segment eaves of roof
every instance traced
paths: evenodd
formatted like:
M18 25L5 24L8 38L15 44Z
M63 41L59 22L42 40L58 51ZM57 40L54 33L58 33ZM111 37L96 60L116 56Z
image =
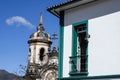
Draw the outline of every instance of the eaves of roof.
M64 6L64 5L67 5L80 0L68 0L67 2L63 2L63 3L58 4L48 7L48 9L58 8L58 7ZM80 1L81 1L81 0Z
M82 5L93 1L97 1L95 0L69 0L69 1L61 3L61 4L54 5L50 7L47 8L47 12L48 11L54 15L58 17L60 17L60 11L63 11L69 9L73 7Z

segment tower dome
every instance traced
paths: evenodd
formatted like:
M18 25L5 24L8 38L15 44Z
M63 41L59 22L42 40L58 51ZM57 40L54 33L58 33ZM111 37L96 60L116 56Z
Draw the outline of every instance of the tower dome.
M42 23L42 15L40 15L40 22L37 28L37 31L34 33L30 35L30 39L29 39L28 43L40 42L51 43L49 44L53 43L50 41L50 35L44 32L45 31L44 27Z

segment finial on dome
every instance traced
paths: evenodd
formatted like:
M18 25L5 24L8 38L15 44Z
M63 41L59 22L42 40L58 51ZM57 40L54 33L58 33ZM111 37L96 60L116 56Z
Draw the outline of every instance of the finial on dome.
M40 14L40 25L42 25L42 11Z
M45 30L43 26L42 15L42 11L40 14L40 22L38 28L37 26L37 30L42 32L43 31Z

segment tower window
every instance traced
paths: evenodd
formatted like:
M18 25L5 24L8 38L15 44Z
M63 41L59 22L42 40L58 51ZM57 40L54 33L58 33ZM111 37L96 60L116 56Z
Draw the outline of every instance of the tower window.
M45 49L43 48L40 49L40 53L39 57L40 61L43 61L44 53Z

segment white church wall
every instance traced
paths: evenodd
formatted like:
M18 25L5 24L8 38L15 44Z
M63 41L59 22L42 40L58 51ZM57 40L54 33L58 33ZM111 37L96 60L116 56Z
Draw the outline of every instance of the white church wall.
M38 63L39 65L40 61L39 56L40 52L39 52L42 47L43 49L44 47L45 51L44 53L48 53L48 44L44 43L37 43L35 44L31 44L30 47L31 51L30 55L31 53L30 59L30 63L33 63L33 58L36 58L35 59L35 63ZM34 56L35 57L33 57L33 56Z
M32 44L30 47L31 51L30 62L31 63L33 63L33 59L34 47Z
M116 74L120 74L120 63L119 65L120 57L120 11L118 12L116 12L109 15L107 15L93 19L89 20L88 27L89 27L88 32L90 35L88 50L89 57L88 60L89 61L88 68L89 72L88 70L90 76L97 75L107 75Z
M69 25L69 26L64 27L64 47L63 51L64 49L63 54L63 77L68 77L69 75L69 58L71 55L72 48L71 50L72 42L72 27L71 26L73 25Z
M36 45L36 63L39 63L40 59L39 60L39 56L40 52L39 54L40 48L40 46L38 45Z
M45 49L45 52L43 53L48 53L48 44L44 43L37 43L36 46L36 63L38 63L39 65L40 61L39 57L40 53L40 49L43 48Z

